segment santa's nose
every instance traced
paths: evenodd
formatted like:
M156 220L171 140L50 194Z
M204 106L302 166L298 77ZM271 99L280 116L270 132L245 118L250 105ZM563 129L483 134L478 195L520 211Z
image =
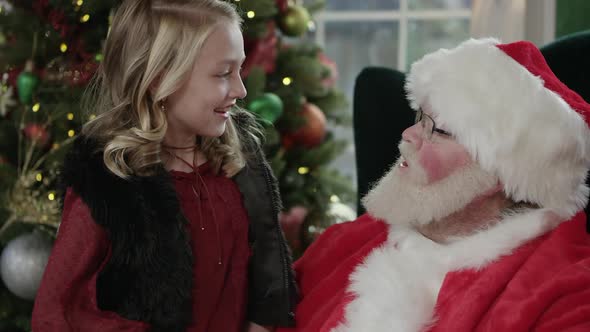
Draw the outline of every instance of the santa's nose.
M413 145L416 150L420 149L421 146L423 142L423 132L422 134L423 129L419 122L417 123L412 126L407 128L402 134L402 139L407 142Z

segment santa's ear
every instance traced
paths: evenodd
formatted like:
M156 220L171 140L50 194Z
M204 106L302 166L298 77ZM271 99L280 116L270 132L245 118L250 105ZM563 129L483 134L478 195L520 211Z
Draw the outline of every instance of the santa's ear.
M492 196L504 190L504 185L498 178L496 185L485 191L481 196L484 197Z
M504 186L505 187L503 183L499 178L498 180L495 187L493 189L495 194L496 193L497 193L504 190Z

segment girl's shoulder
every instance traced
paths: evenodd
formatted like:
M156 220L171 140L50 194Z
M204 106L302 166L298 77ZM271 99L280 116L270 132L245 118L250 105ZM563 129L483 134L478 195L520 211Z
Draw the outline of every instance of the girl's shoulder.
M60 184L65 193L66 188L73 188L75 192L80 193L78 186L89 182L94 177L101 177L101 173L104 173L104 166L102 148L98 140L85 136L81 135L75 138L65 157L62 165L60 174L61 182Z
M104 148L104 144L101 144L98 139L79 134L73 141L64 159L63 168L66 171L70 171L72 167L77 168L80 166L86 166L91 163L94 163L98 161L102 162L102 152Z

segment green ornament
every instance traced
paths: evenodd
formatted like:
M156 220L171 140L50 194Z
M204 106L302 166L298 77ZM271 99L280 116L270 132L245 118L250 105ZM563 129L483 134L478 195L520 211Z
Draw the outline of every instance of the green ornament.
M296 5L290 5L285 12L279 19L279 25L284 34L291 37L295 37L303 35L308 29L308 25L311 20L311 16L305 7L300 6Z
M248 105L248 109L252 112L258 115L263 119L273 124L281 115L283 111L283 103L280 97L275 94L271 93L265 93L260 96L252 100Z
M27 61L27 63L24 70L18 75L16 83L18 91L18 96L21 103L26 104L30 104L32 100L33 93L39 84L39 78L32 72L33 66L32 61Z

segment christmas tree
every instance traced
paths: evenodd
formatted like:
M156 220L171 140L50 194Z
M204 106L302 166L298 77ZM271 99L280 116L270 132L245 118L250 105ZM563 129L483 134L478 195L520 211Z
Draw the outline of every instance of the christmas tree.
M94 115L84 113L80 106L81 95L101 61L101 50L117 0L64 0L0 1L0 243L2 247L0 301L0 331L12 328L28 330L33 299L60 222L60 194L56 181L64 155L83 123ZM313 28L312 14L323 6L322 1L304 6L287 0L226 0L235 4L244 18L244 37L247 58L243 67L243 78L249 94L241 106L256 114L265 131L264 149L278 179L284 207L280 220L297 257L319 232L337 219L346 218L333 211L340 202L353 202L351 182L328 165L345 147L347 143L335 140L327 128L327 124L348 125L351 117L345 113L346 99L334 86L337 76L336 65L318 47L305 38Z

